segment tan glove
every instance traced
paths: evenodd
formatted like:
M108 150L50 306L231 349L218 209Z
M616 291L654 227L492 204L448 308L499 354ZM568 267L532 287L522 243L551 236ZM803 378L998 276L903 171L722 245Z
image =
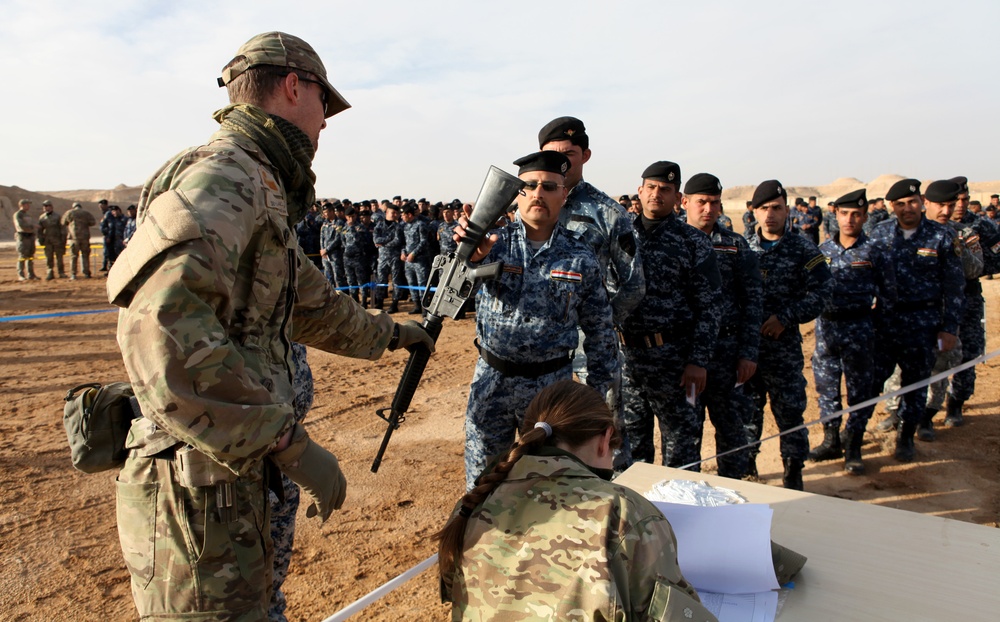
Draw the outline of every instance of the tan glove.
M392 350L402 348L409 349L410 347L419 343L423 343L432 354L435 350L435 342L423 327L417 321L410 320L398 325L398 340Z
M346 497L347 483L336 458L333 454L311 440L303 427L296 422L289 446L282 451L271 454L271 458L281 471L301 487L303 491L312 498L313 502L307 510L307 517L320 516L322 521L326 520L333 510L341 507Z

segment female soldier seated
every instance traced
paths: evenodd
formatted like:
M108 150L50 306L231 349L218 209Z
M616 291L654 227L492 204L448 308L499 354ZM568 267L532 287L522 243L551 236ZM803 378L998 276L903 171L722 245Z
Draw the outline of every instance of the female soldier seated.
M453 619L554 620L717 620L701 604L695 591L682 575L677 562L675 537L666 518L639 493L611 482L613 450L622 443L613 418L601 395L589 386L563 379L542 390L528 406L519 441L476 481L476 486L463 497L440 534L439 565L443 601L453 603Z

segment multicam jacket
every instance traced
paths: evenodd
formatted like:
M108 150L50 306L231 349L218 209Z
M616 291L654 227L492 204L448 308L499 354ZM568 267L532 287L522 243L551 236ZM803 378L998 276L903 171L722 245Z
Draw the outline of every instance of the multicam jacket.
M213 135L208 144L181 153L161 168L144 186L138 207L136 232L110 272L107 287L110 301L120 307L118 341L143 415L159 428L146 444L170 446L184 442L240 475L255 468L294 422L291 357L291 340L342 355L370 359L379 358L390 340L393 323L387 314L370 315L347 297L336 293L313 263L307 260L298 245L284 192L276 170L257 146L243 135L223 130Z
M481 507L472 512L465 534L465 549L454 574L443 585L442 596L453 603L453 620L658 620L681 621L716 620L701 604L694 589L686 582L678 566L675 537L667 519L639 493L601 478L573 455L554 448L543 448L540 455L524 455Z

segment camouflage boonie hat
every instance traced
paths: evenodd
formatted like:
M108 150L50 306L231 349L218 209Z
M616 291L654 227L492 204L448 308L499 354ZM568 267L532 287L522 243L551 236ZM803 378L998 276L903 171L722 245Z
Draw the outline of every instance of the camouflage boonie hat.
M21 199L18 201L18 205L21 206L28 204L29 206L33 202L29 199Z
M327 106L325 115L327 119L351 106L328 80L325 67L315 50L305 41L297 37L284 33L275 31L257 35L241 46L233 60L228 63L222 72L222 77L218 79L219 87L226 86L249 68L262 65L270 65L295 69L315 75L327 91Z
M42 206L51 206L53 205L51 201L47 199L42 202Z

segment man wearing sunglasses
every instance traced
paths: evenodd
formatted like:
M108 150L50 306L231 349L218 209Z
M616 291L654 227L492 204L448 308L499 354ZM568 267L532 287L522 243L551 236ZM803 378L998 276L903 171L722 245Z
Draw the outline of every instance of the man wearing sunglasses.
M577 325L584 331L583 347L590 362L586 383L605 395L618 371L618 356L609 303L597 259L588 244L574 236L559 223L567 192L565 182L570 160L559 152L541 151L516 160L520 178L527 184L517 199L518 218L486 239L471 259L488 263L503 261L503 271L497 279L484 282L477 297L477 345L480 354L472 381L466 416L466 443L465 456L467 488L471 489L490 458L509 448L522 424L525 407L540 390L557 380L572 378L573 370L571 363L578 341ZM461 220L455 235L465 235Z
M312 440L293 416L292 341L350 357L376 359L386 351L421 343L433 350L433 341L417 323L397 324L386 314L369 314L348 296L335 291L299 246L293 229L315 200L311 162L327 118L350 106L328 81L324 65L309 43L284 33L270 32L251 38L225 67L218 84L227 87L231 104L213 115L222 127L206 144L181 153L153 175L141 192L136 233L108 276L108 300L120 307L118 340L141 414L132 424L127 443L128 457L117 478L119 535L137 609L143 619L265 620L272 589L273 546L268 534L268 485L279 470L298 484L313 501L306 515L325 519L345 501L346 481L334 456Z

